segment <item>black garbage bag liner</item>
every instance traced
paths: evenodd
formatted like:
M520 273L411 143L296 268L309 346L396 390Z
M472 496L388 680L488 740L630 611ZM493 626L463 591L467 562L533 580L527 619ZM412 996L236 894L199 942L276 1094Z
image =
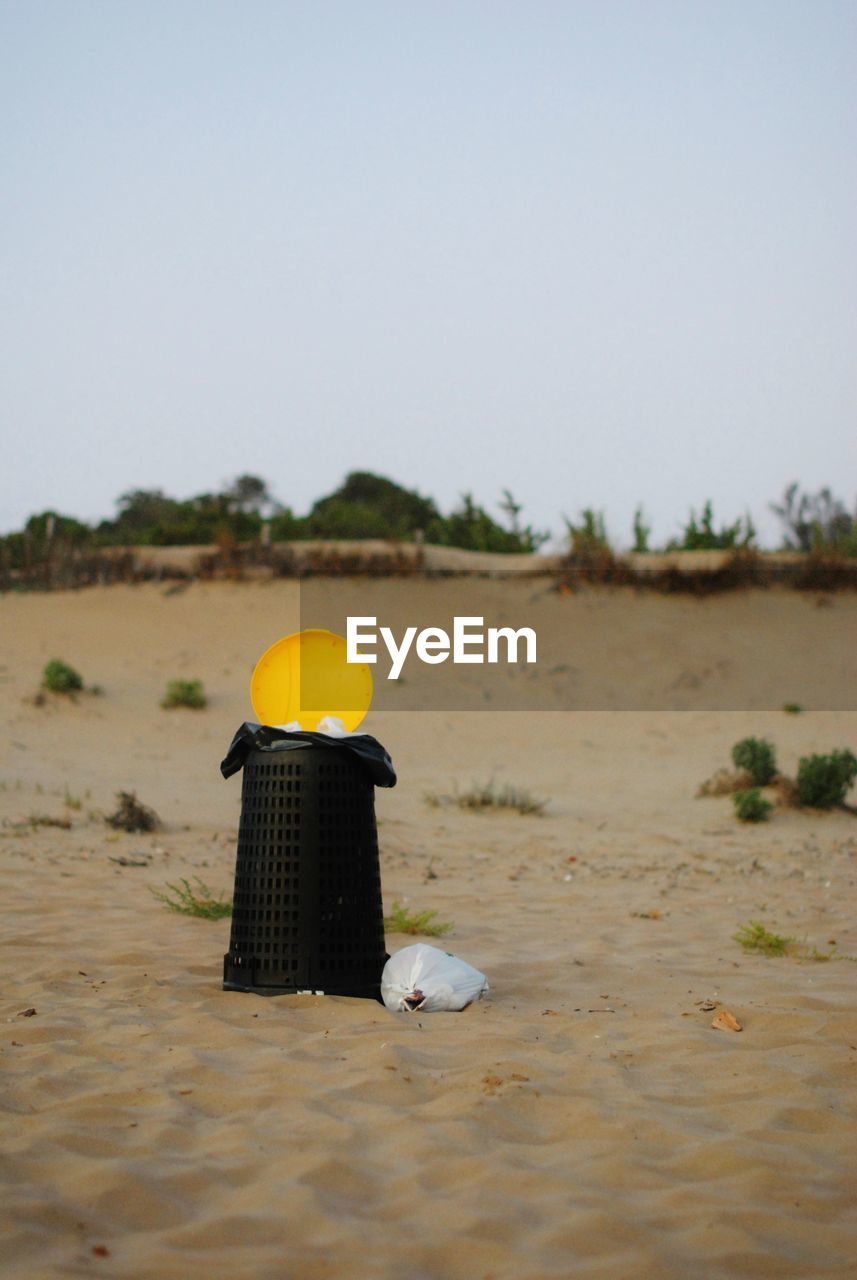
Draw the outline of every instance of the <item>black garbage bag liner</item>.
M249 753L255 750L279 751L311 746L332 747L350 752L356 756L368 770L375 786L394 787L397 780L390 756L382 744L370 735L362 734L334 737L323 733L306 731L290 731L246 721L235 734L220 767L223 777L228 778L241 770Z

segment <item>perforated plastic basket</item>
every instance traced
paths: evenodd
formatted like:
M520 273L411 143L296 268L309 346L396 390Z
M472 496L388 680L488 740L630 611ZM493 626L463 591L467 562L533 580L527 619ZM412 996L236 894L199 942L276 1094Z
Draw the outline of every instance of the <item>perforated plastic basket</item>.
M230 947L224 959L224 989L268 995L312 991L320 993L377 998L386 957L373 783L362 763L347 751L315 746L277 751L251 751L244 765Z

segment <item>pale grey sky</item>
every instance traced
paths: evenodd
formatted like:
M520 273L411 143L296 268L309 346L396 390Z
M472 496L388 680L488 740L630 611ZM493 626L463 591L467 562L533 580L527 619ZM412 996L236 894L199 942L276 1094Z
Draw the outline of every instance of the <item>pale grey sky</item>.
M792 479L813 490L826 482L852 505L857 491L857 325L855 319L857 4L824 0L548 2L289 0L1 0L0 5L0 327L0 394L6 465L0 473L0 533L49 506L88 520L110 515L122 490L158 486L178 498L216 487L240 472L260 473L299 514L352 469L373 469L434 496L446 510L465 489L491 507L507 485L525 505L525 518L556 531L585 504L605 509L613 535L627 542L634 506L642 501L661 541L709 496L722 520L751 509L769 541L778 533L765 508Z

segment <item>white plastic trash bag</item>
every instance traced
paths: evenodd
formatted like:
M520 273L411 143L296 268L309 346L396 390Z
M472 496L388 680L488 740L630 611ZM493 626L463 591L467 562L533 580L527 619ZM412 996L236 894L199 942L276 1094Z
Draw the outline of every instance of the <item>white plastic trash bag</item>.
M324 734L330 737L341 738L357 735L346 730L342 721L339 717L327 715L321 718L318 723L316 732ZM299 721L295 720L283 725L272 726L287 732L302 732L302 727Z
M409 946L395 953L386 963L381 980L381 994L386 1007L392 1011L460 1011L489 989L485 975L462 960L449 953L422 943Z

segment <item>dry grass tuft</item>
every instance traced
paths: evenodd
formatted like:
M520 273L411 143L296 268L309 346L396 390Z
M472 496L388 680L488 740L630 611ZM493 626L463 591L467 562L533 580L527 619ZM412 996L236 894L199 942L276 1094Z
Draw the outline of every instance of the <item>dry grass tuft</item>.
M548 800L536 798L527 789L509 784L499 785L492 780L484 784L473 783L465 792L456 790L451 794L426 793L425 798L426 802L434 807L456 806L470 812L478 812L482 813L493 810L510 810L523 815L533 816L543 814Z
M108 824L116 829L128 832L148 832L157 830L160 826L160 820L154 810L140 803L133 792L118 791L117 796L119 805L116 811L105 819Z
M732 769L722 768L699 786L696 793L696 797L728 795L753 788L754 782L752 774L746 769Z
M51 827L63 829L70 829L72 825L71 820L67 817L56 817L44 814L32 813L28 820L30 827L34 829L42 827Z
M798 787L795 781L782 773L778 773L770 784L776 795L776 801L779 806L786 808L800 808Z

